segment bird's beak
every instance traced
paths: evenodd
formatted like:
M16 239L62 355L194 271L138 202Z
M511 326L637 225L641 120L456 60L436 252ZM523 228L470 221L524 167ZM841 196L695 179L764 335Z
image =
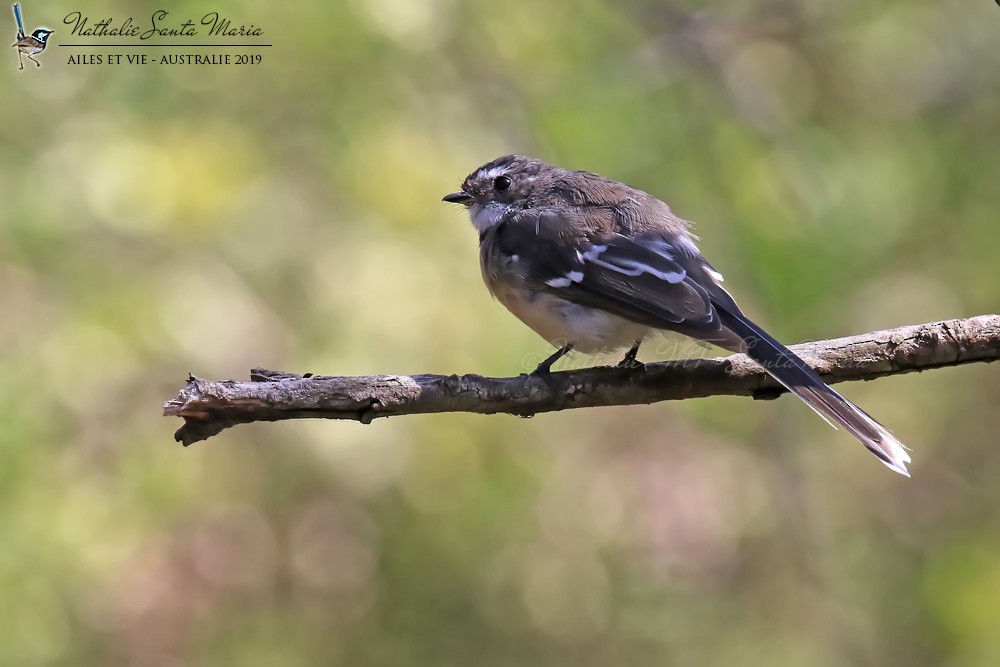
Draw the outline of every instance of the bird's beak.
M473 196L465 192L457 192L446 195L442 199L443 202L454 203L466 205L470 204L474 200Z

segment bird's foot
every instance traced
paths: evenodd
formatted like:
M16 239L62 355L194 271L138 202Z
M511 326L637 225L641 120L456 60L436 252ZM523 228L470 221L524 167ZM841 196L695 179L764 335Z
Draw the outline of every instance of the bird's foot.
M637 343L627 351L624 358L615 366L619 368L636 369L644 369L646 365L642 362L637 360L637 354L639 349L640 343Z
M532 376L542 376L550 374L552 365L561 358L567 354L572 350L573 346L572 344L567 344L559 349L538 365L530 374Z

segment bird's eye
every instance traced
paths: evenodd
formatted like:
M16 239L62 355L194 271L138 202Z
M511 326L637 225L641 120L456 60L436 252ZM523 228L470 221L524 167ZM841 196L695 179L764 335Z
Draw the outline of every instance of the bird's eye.
M511 185L511 178L502 175L495 178L493 183L494 187L497 191L504 191L508 189Z

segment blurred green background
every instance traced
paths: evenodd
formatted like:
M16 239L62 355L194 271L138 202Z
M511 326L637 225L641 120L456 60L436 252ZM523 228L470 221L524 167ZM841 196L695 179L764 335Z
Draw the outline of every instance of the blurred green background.
M513 375L550 348L489 298L479 276L475 234L462 211L438 201L472 169L500 154L523 151L567 167L591 169L653 192L697 224L703 248L749 313L787 343L995 311L1000 297L997 262L1000 93L1000 9L993 2L782 0L749 2L364 0L328 3L170 2L172 16L197 18L211 10L263 28L262 65L225 67L69 65L69 54L111 52L57 46L74 40L60 21L71 11L148 23L149 3L95 0L87 6L23 1L27 23L59 29L37 68L18 72L11 48L2 67L0 217L0 665L438 665L996 665L1000 660L1000 467L997 367L977 365L842 387L913 447L913 480L891 474L847 435L830 429L798 402L725 398L518 418L445 414L356 423L308 422L243 426L186 450L171 440L180 422L159 415L187 376L245 377L250 366L328 374L447 372Z

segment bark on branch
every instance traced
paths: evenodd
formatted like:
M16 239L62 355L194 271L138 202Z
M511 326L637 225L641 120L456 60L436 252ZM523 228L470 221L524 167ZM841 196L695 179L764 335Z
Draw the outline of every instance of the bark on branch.
M522 416L573 408L637 404L719 395L745 395L757 398L774 398L785 390L744 354L714 359L697 359L648 364L643 368L600 367L552 373L548 375L490 378L477 375L441 375L307 376L253 369L250 382L205 380L191 376L176 398L164 404L164 416L180 416L186 421L174 437L186 446L212 436L229 427L249 422L309 418L344 419L370 423L375 417L442 412L505 413ZM885 376L977 362L989 362L1000 358L1000 315L985 315L968 319L929 323L791 346L830 383L853 380L870 380Z

